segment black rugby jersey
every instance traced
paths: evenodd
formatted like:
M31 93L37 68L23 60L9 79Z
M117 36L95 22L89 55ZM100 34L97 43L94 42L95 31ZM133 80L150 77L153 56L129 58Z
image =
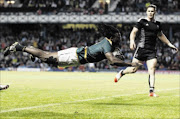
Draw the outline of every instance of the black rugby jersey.
M141 19L136 23L135 27L138 28L138 29L140 33L138 47L142 48L147 49L155 50L156 44L157 35L160 31L161 33L161 23L158 21L149 21L146 19Z
M82 47L78 48L76 52L78 56L79 62L82 64L89 63L98 62L104 59L106 59L105 54L105 53L109 52L113 52L115 49L112 45L112 41L106 38L103 39L103 40L91 46L87 47Z

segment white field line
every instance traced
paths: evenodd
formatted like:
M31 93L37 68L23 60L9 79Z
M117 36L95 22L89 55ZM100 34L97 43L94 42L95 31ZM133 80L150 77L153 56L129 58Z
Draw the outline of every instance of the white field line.
M17 111L28 110L37 108L41 108L53 106L57 106L63 104L68 104L72 103L85 102L89 101L98 100L104 99L117 97L126 96L130 96L138 94L144 94L148 92L137 92L139 93L129 94L119 95L104 97L95 98L80 100L72 101L68 102L56 103L48 104L36 106L27 107L21 108L17 108L6 110L0 110L0 113L13 112ZM174 88L166 89L157 90L158 92L163 91L168 91L180 89L179 86L178 88Z

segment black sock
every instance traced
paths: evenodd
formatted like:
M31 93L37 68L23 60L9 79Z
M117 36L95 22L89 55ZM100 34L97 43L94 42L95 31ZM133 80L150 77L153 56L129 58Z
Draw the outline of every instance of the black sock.
M124 70L121 72L121 75L125 75L123 72Z
M150 93L154 92L154 87L150 87L149 93L150 91Z
M151 87L150 80L150 74L149 76L149 80L148 78L149 84L149 89L150 87L149 92L151 92L149 93L154 92L154 87Z

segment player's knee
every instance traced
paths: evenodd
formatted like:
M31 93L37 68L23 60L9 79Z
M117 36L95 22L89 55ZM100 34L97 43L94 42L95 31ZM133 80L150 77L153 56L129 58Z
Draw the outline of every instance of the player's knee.
M154 69L149 69L148 71L150 75L154 75L155 73L155 69L153 68Z
M148 67L149 72L155 72L156 68L154 67L150 67L149 69Z
M56 64L57 66L58 62L57 58L56 58L52 56L51 56L47 58L46 58L45 62L49 64Z
M136 72L138 68L136 67L135 66L132 70L132 73L135 73Z

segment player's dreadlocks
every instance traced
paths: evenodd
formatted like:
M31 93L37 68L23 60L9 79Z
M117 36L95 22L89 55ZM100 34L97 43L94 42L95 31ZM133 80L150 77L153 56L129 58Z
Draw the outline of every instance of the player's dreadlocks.
M103 36L109 38L107 39L112 39L113 45L113 46L118 47L120 47L121 35L120 31L118 29L111 25L107 25L107 24L102 23L97 26L98 28L98 30Z
M111 25L109 25L102 23L97 26L98 28L98 30L103 36L108 38L109 39L113 37L117 37L118 34L118 36L121 40L121 35L119 30L113 26Z

